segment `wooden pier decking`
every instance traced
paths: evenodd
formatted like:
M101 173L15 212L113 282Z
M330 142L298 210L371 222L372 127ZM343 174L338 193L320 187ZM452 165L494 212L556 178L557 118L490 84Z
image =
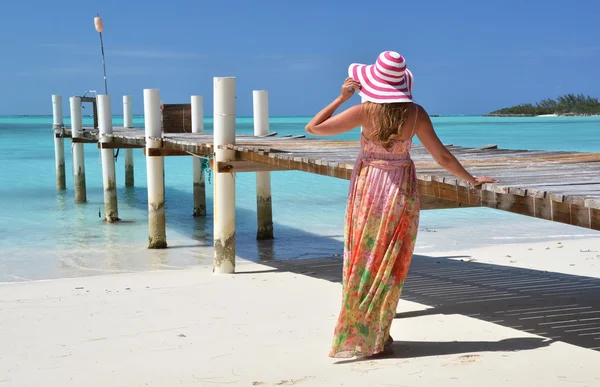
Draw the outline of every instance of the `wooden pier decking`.
M480 189L474 189L442 169L420 145L415 145L411 153L416 165L422 208L427 209L483 206L568 224L600 230L600 153L562 152L499 149L492 145L479 148L467 148L451 145L446 146L472 174L479 175L489 175L499 179L498 184L486 184ZM235 160L210 164L219 172L246 172L288 170L295 170L349 180L359 147L358 141L341 141L311 138L272 136L259 137L237 134L235 144L226 145L227 149L235 151ZM212 158L215 152L212 133L164 133L162 138L155 138L162 143L160 149L149 149L152 155L174 156L193 155ZM146 141L144 131L139 129L115 127L98 146L104 148L144 148ZM72 141L97 143L99 135L97 129L84 129L83 136ZM54 130L57 136L71 137L71 128L59 128Z

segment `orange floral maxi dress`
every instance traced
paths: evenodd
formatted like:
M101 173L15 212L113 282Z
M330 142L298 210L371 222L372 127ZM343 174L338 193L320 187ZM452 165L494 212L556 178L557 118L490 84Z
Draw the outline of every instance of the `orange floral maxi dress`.
M335 330L333 343L329 357L369 356L381 352L389 335L390 329L413 254L418 228L420 211L415 166L409 155L413 139L397 141L389 151L361 135L361 150L356 161L351 181L345 219L345 236L341 310Z

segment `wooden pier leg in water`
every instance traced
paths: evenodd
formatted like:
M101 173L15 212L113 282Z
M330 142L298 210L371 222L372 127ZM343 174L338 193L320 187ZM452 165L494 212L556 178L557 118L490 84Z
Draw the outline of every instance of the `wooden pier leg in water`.
M86 192L86 181L84 155L84 144L80 142L74 142L72 145L73 167L74 184L75 192L75 203L84 203L87 201ZM72 138L74 139L82 137L83 133L82 114L82 105L80 97L71 97L70 100L71 127L72 131Z
M220 274L234 273L235 269L235 175L231 172L218 172L215 167L214 172L214 249L213 272ZM216 161L228 161L235 158L235 151L218 149L220 145L235 144L236 79L232 77L214 77L214 148Z
M194 205L193 216L206 216L206 205L205 182L204 172L202 169L202 159L198 157L193 157L193 189ZM192 133L204 133L203 112L203 96L191 96L191 117Z
M119 220L117 198L116 184L115 161L113 153L113 149L100 149L101 155L104 195L104 205L105 215L104 220L107 222L115 222ZM97 95L99 122L99 142L103 143L112 141L104 135L113 134L111 105L109 95Z
M257 217L257 239L273 239L272 205L270 172L256 172ZM267 90L253 90L253 97L254 136L268 135L269 131L268 94Z
M133 149L127 148L125 156L125 187L134 187L134 166ZM123 96L123 104L124 126L126 128L133 128L132 117L132 96Z
M53 130L55 150L56 181L56 187L59 192L66 189L65 159L64 153L63 122L62 99L61 95L52 95L53 111Z
M165 202L164 179L164 156L152 155L151 150L161 148L161 143L160 138L162 138L160 93L158 89L144 89L144 113L146 144L147 185L148 191L149 231L149 248L154 249L167 248L166 231Z

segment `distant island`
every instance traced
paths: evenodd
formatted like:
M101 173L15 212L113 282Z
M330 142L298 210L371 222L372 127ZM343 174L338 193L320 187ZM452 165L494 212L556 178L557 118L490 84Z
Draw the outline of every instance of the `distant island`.
M556 100L552 99L546 99L534 104L523 104L498 110L487 114L486 116L515 117L527 117L545 115L570 116L585 116L600 115L600 102L597 98L580 94L567 94L563 96L559 96Z

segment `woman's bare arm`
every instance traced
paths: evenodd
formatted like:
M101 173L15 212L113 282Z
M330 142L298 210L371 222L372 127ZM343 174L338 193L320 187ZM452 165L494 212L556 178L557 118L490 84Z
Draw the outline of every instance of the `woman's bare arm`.
M345 132L362 125L362 110L361 105L357 105L353 106L339 114L333 116L334 112L345 102L360 88L359 83L348 77L343 85L341 94L336 99L314 116L305 128L307 133L315 135L333 135Z
M362 112L361 105L355 105L340 113L332 117L333 112L342 104L336 99L334 102L317 114L305 128L309 134L325 136L339 134L345 132L362 125Z
M475 186L478 186L484 183L493 183L498 180L485 176L474 177L467 171L455 157L442 143L435 132L430 118L425 109L419 106L419 112L416 133L419 139L428 152L430 153L436 162L449 172Z

